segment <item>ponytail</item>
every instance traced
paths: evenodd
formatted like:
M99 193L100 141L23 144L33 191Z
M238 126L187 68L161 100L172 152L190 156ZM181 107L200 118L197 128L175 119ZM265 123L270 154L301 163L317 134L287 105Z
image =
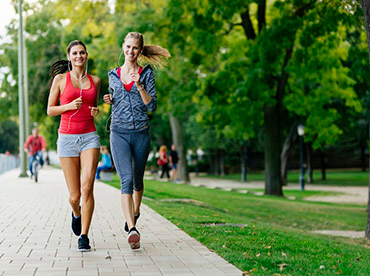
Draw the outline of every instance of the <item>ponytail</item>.
M72 66L70 61L63 60L59 60L52 65L50 71L51 78L49 86L51 88L52 83L56 75L65 73L66 72L71 69Z
M154 66L153 67L157 69L161 68L166 65L166 60L171 57L171 56L168 50L160 46L154 45L144 45L143 49L142 54L139 59L145 63L149 63Z
M162 68L162 67L166 65L166 59L170 58L171 56L168 50L160 46L154 45L144 45L144 38L142 34L137 32L131 32L126 35L125 39L125 41L129 38L134 38L138 40L140 45L141 50L142 48L142 53L139 58L139 61L144 63L148 63L152 65L156 69Z

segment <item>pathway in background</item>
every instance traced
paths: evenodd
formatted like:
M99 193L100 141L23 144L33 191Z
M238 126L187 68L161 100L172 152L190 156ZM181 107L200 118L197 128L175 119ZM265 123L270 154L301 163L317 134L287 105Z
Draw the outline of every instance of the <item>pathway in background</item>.
M205 276L230 275L241 276L242 272L214 253L148 207L144 205L142 209L142 214L138 222L138 228L142 235L141 250L132 251L127 243L127 235L123 229L124 221L120 204L120 191L102 183L96 183L95 192L96 207L89 236L93 251L85 253L77 252L77 237L73 235L70 228L71 216L71 210L68 203L67 190L61 170L45 168L40 171L40 181L36 184L28 178L18 178L19 170L14 170L0 175L0 276L14 275L19 276L62 276L66 275L85 276L127 276L145 276L194 275Z
M316 196L308 197L307 200L314 201L345 203L364 205L367 205L368 199L368 187L356 186L337 186L321 185L317 185L305 184L305 190L318 191L326 191L346 193L344 195L330 196ZM237 189L241 191L251 189L264 189L264 182L260 182L256 181L243 183L239 181L214 178L202 177L197 177L193 174L191 174L191 185L198 186L204 186L210 188L216 188L220 189L227 190ZM286 187L282 188L285 190L299 190L300 188L298 184L289 183Z

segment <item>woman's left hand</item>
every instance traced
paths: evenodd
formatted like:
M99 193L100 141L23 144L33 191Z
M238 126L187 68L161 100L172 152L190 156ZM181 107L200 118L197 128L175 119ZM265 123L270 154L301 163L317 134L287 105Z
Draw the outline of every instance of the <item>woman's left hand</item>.
M91 111L91 116L96 117L99 113L99 109L97 107L93 107L89 106L89 108Z

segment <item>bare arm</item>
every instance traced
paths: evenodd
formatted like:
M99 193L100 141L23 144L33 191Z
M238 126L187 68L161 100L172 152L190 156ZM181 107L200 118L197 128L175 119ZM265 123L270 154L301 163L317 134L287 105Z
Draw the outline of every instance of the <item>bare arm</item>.
M54 79L51 87L49 96L48 100L47 113L51 117L59 115L65 112L70 110L74 110L80 108L82 104L82 98L80 97L76 99L70 103L63 105L57 105L59 97L62 91L61 92L62 83L65 82L65 77L62 76L64 75L58 74Z
M93 76L93 80L96 88L96 97L95 106L91 107L91 106L89 107L91 111L91 116L95 117L99 114L99 110L97 106L98 104L98 99L100 90L100 86L101 82L100 78L96 76Z
M145 87L140 83L136 83L138 88L139 92L144 104L146 105L150 103L152 99L152 98L147 92L145 89Z

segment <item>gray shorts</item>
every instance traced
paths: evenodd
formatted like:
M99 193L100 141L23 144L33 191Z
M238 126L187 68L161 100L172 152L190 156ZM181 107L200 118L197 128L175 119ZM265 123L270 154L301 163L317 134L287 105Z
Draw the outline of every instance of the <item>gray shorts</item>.
M79 157L82 152L87 149L96 148L100 149L100 139L96 132L92 132L83 134L58 134L57 147L58 157Z

